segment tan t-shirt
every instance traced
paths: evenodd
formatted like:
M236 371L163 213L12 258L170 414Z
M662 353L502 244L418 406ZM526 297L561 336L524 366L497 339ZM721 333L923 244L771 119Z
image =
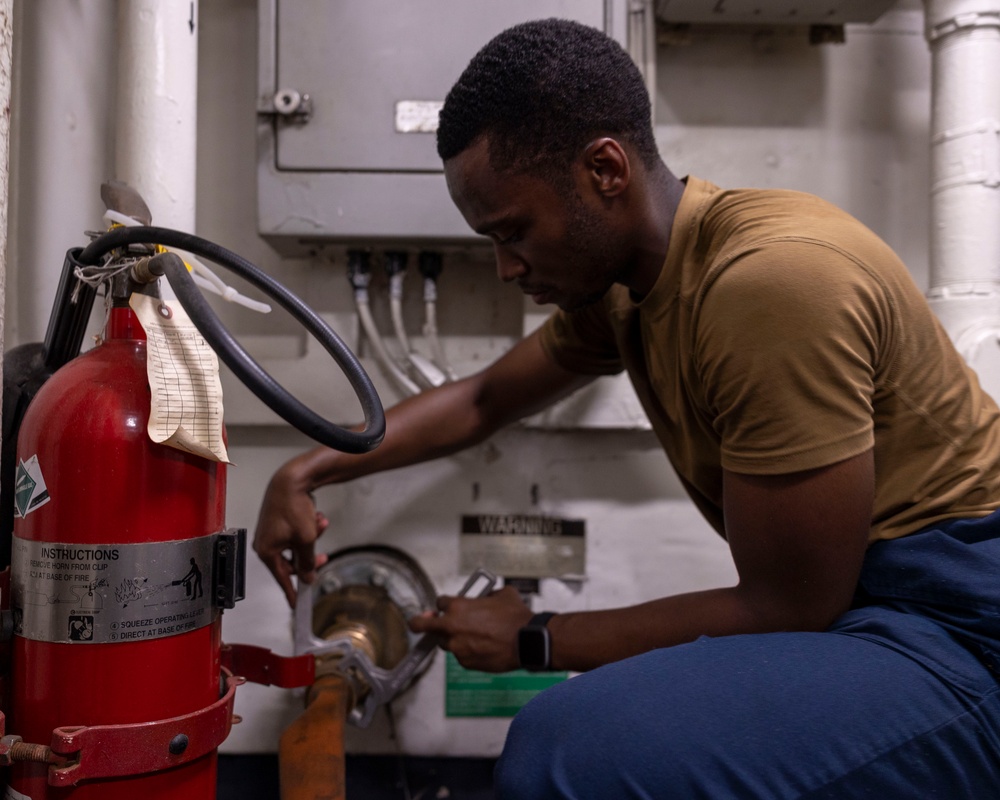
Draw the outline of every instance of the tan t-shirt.
M829 465L874 448L876 487L871 539L892 538L911 533L941 519L982 516L1000 506L1000 411L962 360L900 260L888 246L856 219L815 196L790 191L722 189L692 176L679 206L664 267L652 291L635 303L624 286L615 285L601 302L574 313L557 312L543 325L541 342L546 352L564 368L586 374L611 374L626 369L658 438L693 499L714 527L723 533L722 469L751 474L782 474Z

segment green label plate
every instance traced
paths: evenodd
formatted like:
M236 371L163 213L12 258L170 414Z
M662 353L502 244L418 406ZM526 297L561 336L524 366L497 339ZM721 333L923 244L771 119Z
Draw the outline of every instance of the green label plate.
M496 674L465 669L449 651L446 655L446 717L513 717L521 707L541 691L568 678L568 672L530 672L522 670Z

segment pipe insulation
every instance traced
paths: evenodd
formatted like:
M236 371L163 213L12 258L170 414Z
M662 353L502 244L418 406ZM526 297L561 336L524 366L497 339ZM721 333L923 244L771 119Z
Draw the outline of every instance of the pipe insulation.
M15 0L14 60L13 69L7 288L5 343L6 348L43 340L66 251L80 241L81 234L99 224L103 209L98 186L112 174L115 77L115 0L91 0L69 3L64 0Z
M981 344L1000 335L1000 0L925 0L925 29L932 56L930 285L928 295L931 305L967 359L972 363Z
M118 87L116 121L115 177L137 190L149 207L156 225L186 232L195 232L196 182L198 36L198 0L131 0L118 6Z
M4 352L4 333L6 286L9 168L11 88L12 82L13 0L0 0L0 111L0 172L0 353ZM0 357L0 387L2 387L3 370L2 359ZM2 388L0 388L0 403L2 403Z
M928 0L927 33L932 52L932 214L935 221L932 248L933 285L971 288L984 283L992 288L1000 284L1000 0L984 1Z

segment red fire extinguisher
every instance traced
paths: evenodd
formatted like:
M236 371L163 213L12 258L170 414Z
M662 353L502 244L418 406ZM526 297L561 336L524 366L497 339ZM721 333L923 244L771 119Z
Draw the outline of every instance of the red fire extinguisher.
M295 296L235 254L200 238L159 227L117 228L67 255L61 297L69 298L75 270L104 260L139 261L114 280L113 301L100 345L62 366L41 386L24 415L18 438L11 559L11 609L14 629L9 701L0 755L9 766L6 800L214 798L216 787L216 749L228 734L237 679L226 671L220 658L222 610L241 598L245 532L225 529L226 465L152 441L146 433L150 407L145 334L127 299L143 283L163 273L198 329L232 371L281 416L319 442L352 453L373 449L385 434L382 407L366 373L332 330ZM248 356L216 319L179 257L169 252L149 258L151 244L178 247L227 267L272 297L317 337L345 371L361 402L367 426L360 433L339 428L297 402ZM68 335L69 349L78 351L82 325L76 323Z

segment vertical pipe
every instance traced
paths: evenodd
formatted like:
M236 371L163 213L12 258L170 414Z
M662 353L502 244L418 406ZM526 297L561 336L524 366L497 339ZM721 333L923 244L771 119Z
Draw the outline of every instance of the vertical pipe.
M10 177L6 347L42 340L45 333L66 252L85 241L84 232L98 227L103 209L99 193L100 183L111 175L112 133L111 122L114 88L114 0L92 0L70 3L61 0L15 0L16 25L14 47Z
M189 232L195 231L197 92L198 0L131 0L118 6L118 83L115 166L115 176L138 190L151 210L154 224Z
M627 43L628 50L644 78L650 98L653 122L655 125L656 83L656 22L654 0L628 0L628 20ZM610 21L606 19L606 33L611 34ZM608 8L606 4L606 18L608 17Z
M1000 0L926 0L926 33L932 55L931 175L930 302L969 362L974 360L980 345L1000 333Z
M0 353L4 352L4 334L6 283L9 168L10 117L11 86L12 82L13 0L0 0ZM2 387L3 369L2 358L0 358L0 406L2 406Z
M345 782L344 731L347 716L352 706L352 695L347 681L341 675L330 674L319 677L308 691L305 710L282 734L279 749L280 800L345 800Z
M976 3L930 0L927 30L933 55L932 118L932 211L935 222L932 256L934 286L967 286L986 283L991 289L1000 283L1000 154L1000 0Z

